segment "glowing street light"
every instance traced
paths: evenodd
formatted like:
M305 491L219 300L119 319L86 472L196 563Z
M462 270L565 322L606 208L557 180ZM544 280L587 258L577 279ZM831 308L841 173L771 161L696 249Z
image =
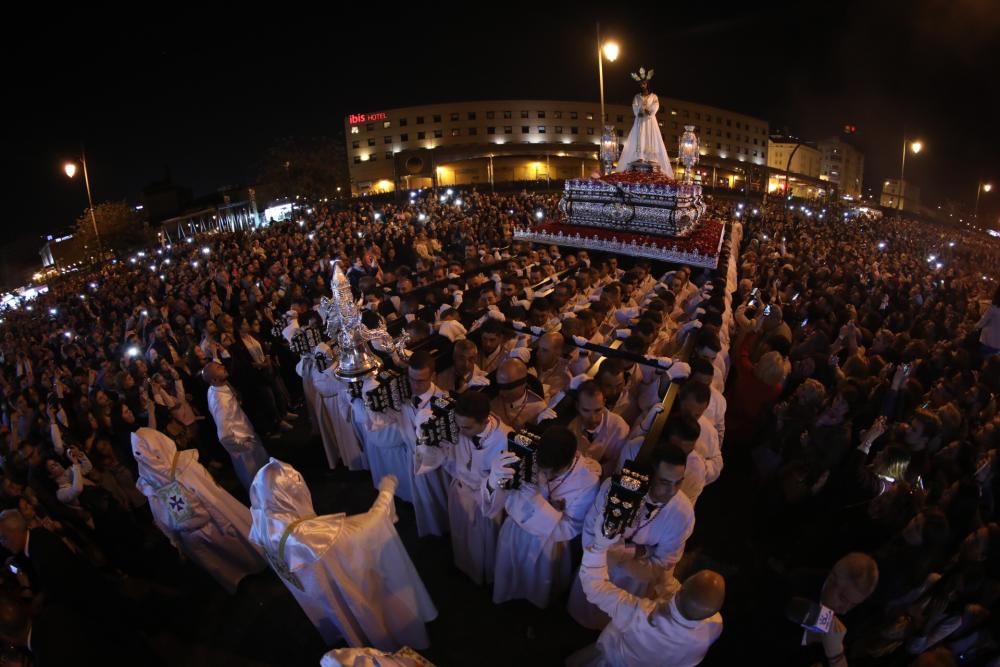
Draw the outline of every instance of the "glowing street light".
M916 140L908 143L904 137L902 152L901 168L898 197L898 209L902 211L904 202L905 176L905 162L908 149L915 155L919 154L923 150L923 145L922 141Z
M79 161L82 167L90 214L92 224L98 249L99 255L103 256L101 240L97 224L92 197L85 155L82 150ZM72 161L68 161L63 166L64 172L68 178L74 178L78 170L76 162Z
M602 50L604 56L609 62L613 62L617 60L620 50L619 45L614 41L608 41L603 45Z
M597 27L597 38L598 50L597 55L599 70L600 108L600 122L602 129L606 121L604 94L603 67L603 62L605 58L610 62L614 62L618 57L620 53L619 45L613 41L609 41L602 44L600 33L600 26L598 22Z
M992 189L992 183L984 183L980 181L978 184L977 191L976 200L974 210L974 219L978 220L978 209L980 194L983 192L989 193Z

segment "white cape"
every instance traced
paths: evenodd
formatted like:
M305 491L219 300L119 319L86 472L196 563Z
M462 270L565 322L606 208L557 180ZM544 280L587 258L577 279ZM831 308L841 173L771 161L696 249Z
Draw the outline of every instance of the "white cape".
M392 492L381 492L369 512L349 517L343 514L316 517L309 491L301 475L290 466L272 458L257 474L250 492L253 518L250 540L263 548L272 566L328 644L344 639L350 646L358 648L370 646L385 651L394 651L406 646L421 649L429 645L425 623L436 618L437 612L393 525L394 513Z
M136 486L148 499L155 523L177 549L204 569L230 593L235 593L238 584L246 575L262 571L267 565L259 550L247 539L252 524L249 510L219 486L198 461L198 452L194 449L178 452L172 439L153 429L140 427L131 437L133 454L138 465L139 477ZM157 493L168 488L172 481L182 487L179 494Z

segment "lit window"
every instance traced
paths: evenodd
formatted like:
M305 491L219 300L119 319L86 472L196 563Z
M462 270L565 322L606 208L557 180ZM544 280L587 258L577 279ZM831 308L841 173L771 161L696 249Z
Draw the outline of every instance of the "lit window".
M351 134L359 134L359 127L357 126L351 126Z
M386 129L390 128L391 126L391 121L387 120L383 122L383 128Z

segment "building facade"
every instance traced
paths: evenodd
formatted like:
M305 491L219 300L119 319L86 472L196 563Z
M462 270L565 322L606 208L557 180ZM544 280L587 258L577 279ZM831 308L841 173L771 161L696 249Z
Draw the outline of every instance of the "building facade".
M814 143L801 141L796 138L775 135L769 138L767 160L769 171L768 192L781 194L786 190L786 169L787 171L787 189L790 196L812 199L828 196L828 187L820 181L821 165L821 153Z
M819 179L830 182L838 195L858 199L862 196L864 157L860 151L838 137L834 136L818 142L818 148L821 154L820 170Z
M599 170L598 153L602 130L599 103L534 100L507 100L431 105L352 114L344 119L352 194L360 194L439 185L487 185L500 182L532 181L585 177ZM714 107L661 97L657 116L668 152L676 160L678 140L686 125L693 125L701 142L702 159L696 176L706 185L741 190L748 181L752 190L762 191L766 183L768 125L766 121ZM635 119L630 105L606 105L607 124L615 127L622 144Z
M920 189L909 182L903 181L897 178L884 181L880 201L880 205L887 208L900 209L905 211L916 212L920 209Z

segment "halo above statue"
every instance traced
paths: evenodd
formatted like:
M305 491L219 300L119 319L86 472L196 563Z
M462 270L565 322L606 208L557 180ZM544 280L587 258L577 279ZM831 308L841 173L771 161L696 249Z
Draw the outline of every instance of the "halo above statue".
M638 73L631 73L631 77L638 82L649 82L653 78L654 72L653 68L647 71L642 67L640 67Z

